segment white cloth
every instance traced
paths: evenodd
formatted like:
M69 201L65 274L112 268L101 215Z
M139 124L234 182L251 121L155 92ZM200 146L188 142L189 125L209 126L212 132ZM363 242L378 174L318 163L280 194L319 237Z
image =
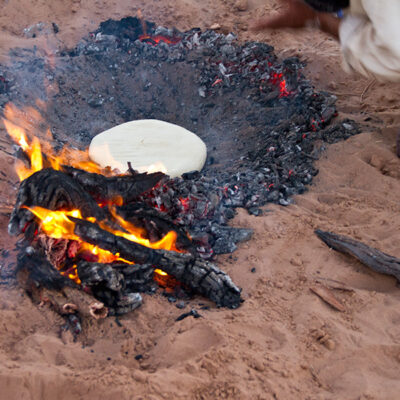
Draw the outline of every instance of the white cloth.
M379 80L400 82L400 0L351 0L348 11L340 24L339 35L344 59L345 69L358 72L365 76L374 76Z

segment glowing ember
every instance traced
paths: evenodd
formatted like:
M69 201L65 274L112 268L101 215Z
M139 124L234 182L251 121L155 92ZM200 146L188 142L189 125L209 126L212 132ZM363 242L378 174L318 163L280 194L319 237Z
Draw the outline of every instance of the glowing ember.
M279 97L287 97L289 94L290 96L290 91L288 91L286 85L286 81L282 73L278 73L274 72L271 78L271 82L275 85L278 85L279 87L280 93Z
M178 38L169 38L164 36L158 35L152 36L144 34L145 35L140 35L139 38L140 41L144 41L148 43L154 45L158 45L161 41L170 45L174 45L180 42L182 40Z
M74 232L75 224L69 217L83 219L80 210L64 211L53 211L40 207L27 208L40 220L40 228L47 236L58 239L65 239L77 241L80 245L78 254L84 254L84 252L89 252L95 256L95 261L101 263L123 262L129 264L135 264L120 257L119 253L115 254L88 243L82 241ZM152 243L147 238L143 237L145 233L143 229L137 228L127 221L123 220L113 209L113 216L128 233L113 229L104 223L99 224L101 228L116 235L150 248L179 251L175 246L177 234L172 231L166 234L161 240ZM79 278L76 273L62 274L69 277L77 282ZM168 274L156 268L155 273L163 276ZM86 218L91 222L96 222L95 218Z

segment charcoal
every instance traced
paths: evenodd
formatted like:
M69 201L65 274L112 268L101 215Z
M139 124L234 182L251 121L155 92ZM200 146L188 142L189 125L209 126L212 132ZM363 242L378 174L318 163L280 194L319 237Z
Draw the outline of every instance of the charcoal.
M97 263L92 263L85 261L80 261L77 266L78 275L83 284L89 286L96 286L101 285L111 290L119 292L123 288L124 280L124 276L111 266L112 265Z
M235 228L227 226L223 226L213 225L210 231L220 238L225 239L229 238L233 243L237 243L250 240L252 236L254 231L251 229L239 228Z
M202 317L195 309L191 309L189 312L181 314L181 315L176 318L176 322L181 321L186 318L190 316L192 316L196 319Z
M138 293L126 293L121 295L117 298L116 303L114 307L110 308L111 315L122 315L128 312L130 312L141 306L142 302L142 296Z
M114 264L112 268L120 272L124 276L126 289L127 288L133 292L146 292L150 290L152 285L155 282L153 281L154 267L149 264L138 265L140 264L131 265L121 264Z
M75 218L69 217L75 224L74 233L86 242L97 245L101 248L115 253L119 253L121 257L127 260L143 264L148 263L159 266L163 271L173 276L179 281L201 294L207 296L218 305L236 309L240 304L242 300L240 294L241 292L232 281L230 277L213 264L201 260L189 254L184 254L171 251L151 249L121 237L116 236L100 228L95 224Z
M237 248L236 244L231 240L224 238L218 238L215 242L213 246L213 250L214 254L218 255L219 254L225 254L234 252Z
M18 262L16 270L16 275L22 271L28 275L27 281L39 283L44 287L50 289L55 289L60 290L67 286L74 288L78 288L78 285L70 279L61 275L47 259L44 254L37 252L30 247L28 251L21 252L18 256Z
M186 303L184 301L180 301L176 303L176 307L179 309L182 309L186 307Z
M81 323L78 316L74 314L69 314L67 317L67 329L71 331L73 335L74 339L75 338L82 332L82 328Z
M263 215L263 213L262 209L261 209L257 207L250 207L249 209L248 207L248 212L250 215L259 216Z

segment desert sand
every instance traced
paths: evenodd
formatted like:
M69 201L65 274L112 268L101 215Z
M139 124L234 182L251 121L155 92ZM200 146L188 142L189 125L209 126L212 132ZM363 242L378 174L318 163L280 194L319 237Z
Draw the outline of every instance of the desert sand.
M340 117L349 117L360 123L362 133L344 142L329 146L317 165L320 172L306 194L294 198L294 204L287 207L267 205L263 217L253 217L241 209L232 224L255 229L254 238L241 246L232 256L219 257L217 262L243 290L244 304L237 310L211 308L200 311L203 317L174 321L183 312L159 296L145 296L143 307L120 318L121 327L112 318L87 322L76 343L59 331L64 321L47 307L37 307L17 286L0 284L0 399L60 400L85 399L153 400L158 399L314 399L378 400L400 398L400 291L394 278L374 273L357 261L328 249L312 232L317 228L351 236L396 257L400 257L400 161L395 154L395 134L400 125L400 85L380 83L342 72L339 45L326 35L312 30L253 33L247 30L252 19L277 10L280 4L273 0L251 0L247 2L230 0L149 0L145 1L99 0L0 0L0 62L7 62L8 49L18 46L29 47L35 45L49 52L63 46L72 46L89 31L95 29L102 20L133 15L140 9L146 19L182 30L197 27L204 29L219 23L221 31L238 33L240 40L259 40L273 44L279 57L297 55L308 63L306 73L318 89L328 90L337 95ZM14 240L7 235L10 191L16 193L13 160L6 150L11 147L1 127L1 161L0 247L11 248ZM318 281L324 283L344 305L345 312L336 311L309 290ZM38 22L56 22L60 32L30 39L24 36L24 29ZM208 302L198 296L186 307L186 311ZM0 267L8 262L3 253Z

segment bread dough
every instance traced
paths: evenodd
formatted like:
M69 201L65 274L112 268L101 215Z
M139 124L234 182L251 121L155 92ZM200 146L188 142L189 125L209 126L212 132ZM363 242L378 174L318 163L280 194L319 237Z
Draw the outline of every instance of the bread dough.
M117 168L122 172L128 171L128 162L130 162L133 169L143 172L151 172L162 171L171 177L175 177L194 170L200 171L203 167L206 159L206 145L198 136L182 127L164 121L148 119L132 121L122 124L101 133L93 138L89 147L89 158L103 167Z

